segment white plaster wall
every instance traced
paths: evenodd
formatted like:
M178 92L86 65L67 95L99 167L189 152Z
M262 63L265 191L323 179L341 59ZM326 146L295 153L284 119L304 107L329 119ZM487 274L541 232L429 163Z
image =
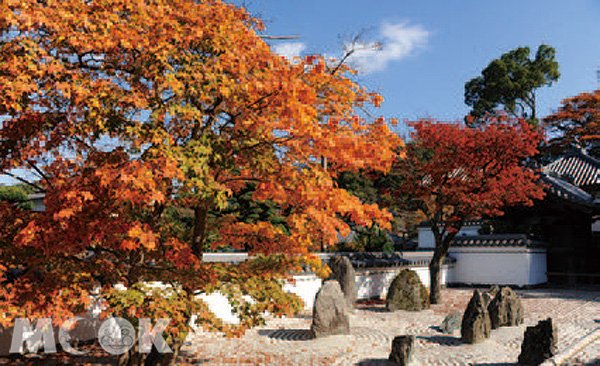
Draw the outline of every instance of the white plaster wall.
M476 225L472 226L466 226L462 228L461 229L458 234L460 236L470 236L479 235L479 231L481 228L481 226L479 225Z
M403 268L393 268L395 269L383 270L371 270L357 271L356 277L357 291L357 299L372 299L374 298L385 299L389 287L396 276ZM430 284L429 273L429 268L420 266L421 267L411 267L410 269L416 272L421 282L428 288ZM449 268L447 265L442 267L441 276L441 284L445 286Z
M548 281L547 276L547 259L545 251L539 251L530 253L530 269L529 280L530 284L536 284L545 283Z
M282 289L286 292L295 294L301 298L304 304L304 308L309 310L313 308L315 297L322 284L322 280L312 273L307 275L299 275L293 276L293 282L286 281Z
M427 227L418 227L418 248L435 248L435 240L431 228ZM471 226L463 226L457 235L460 236L469 236L478 235L481 225L473 225Z
M421 281L428 289L430 286L430 275L428 267L414 267L410 268L418 274ZM444 286L447 284L448 275L450 268L448 265L444 265L441 270L440 279L441 285Z
M227 297L219 292L209 294L203 293L194 297L199 299L206 303L209 309L217 318L221 319L224 323L229 324L239 324L239 318L237 314L233 313L232 308ZM246 295L241 297L247 302L253 303L255 301L249 296ZM195 314L191 320L192 325L195 321Z
M591 228L592 232L600 232L600 220L597 220L592 223Z
M451 269L450 283L515 285L522 286L543 283L547 281L546 272L546 254L544 250L538 249L516 248L450 248L449 255L456 259L456 265Z

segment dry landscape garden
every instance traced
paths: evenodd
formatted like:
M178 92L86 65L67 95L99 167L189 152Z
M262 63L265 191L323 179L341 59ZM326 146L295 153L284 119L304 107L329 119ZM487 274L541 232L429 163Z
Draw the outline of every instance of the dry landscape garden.
M349 58L357 49L349 48L337 60L323 54L287 59L272 50L263 22L242 7L218 0L2 0L0 4L0 172L16 181L0 187L0 365L263 365L600 365L600 299L599 238L591 227L600 207L595 198L600 189L600 90L571 96L543 119L536 109L536 90L549 87L561 77L555 49L551 45L519 46L492 59L472 80L465 80L464 100L471 110L464 120L449 122L429 118L406 122L378 116L383 97L361 85ZM405 122L412 133L401 137L394 128Z

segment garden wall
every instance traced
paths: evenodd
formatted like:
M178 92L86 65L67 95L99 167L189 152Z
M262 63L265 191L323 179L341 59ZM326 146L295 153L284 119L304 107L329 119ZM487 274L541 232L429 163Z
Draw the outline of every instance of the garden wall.
M546 250L542 248L508 247L504 248L486 247L465 248L461 247L455 248L450 247L449 255L456 259L457 263L448 274L448 284L488 284L530 286L547 282L546 265Z

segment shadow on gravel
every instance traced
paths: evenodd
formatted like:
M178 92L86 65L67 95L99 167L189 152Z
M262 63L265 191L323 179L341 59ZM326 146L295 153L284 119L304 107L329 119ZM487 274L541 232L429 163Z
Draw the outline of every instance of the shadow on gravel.
M449 333L445 333L440 326L431 326L428 328L437 332L445 334L450 335ZM457 329L458 333L460 330L461 329Z
M376 312L381 313L385 313L390 312L386 310L385 307L377 306L358 306L360 307L356 307L356 309L364 311Z
M581 366L600 366L600 358L595 358L597 359L590 361L592 362L580 363L575 363L572 365Z
M469 365L476 366L514 366L518 364L516 363L475 363Z
M463 344L460 339L455 337L449 336L419 336L416 338L421 339L422 339L430 343L436 343L440 345L451 346L459 346Z
M310 330L306 329L265 329L261 330L258 330L258 334L262 336L266 336L272 339L291 341L304 341L312 339L310 335Z
M353 365L356 366L396 366L397 364L392 362L387 359L364 359Z

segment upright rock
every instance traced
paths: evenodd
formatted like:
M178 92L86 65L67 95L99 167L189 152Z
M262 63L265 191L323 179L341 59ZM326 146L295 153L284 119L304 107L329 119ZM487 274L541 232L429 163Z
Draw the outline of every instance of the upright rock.
M326 280L316 295L313 310L313 317L310 332L312 338L316 338L338 334L349 334L349 317L347 313L347 303L341 290L338 280Z
M498 285L494 285L488 290L488 294L491 296L492 300L496 295L499 291L500 293L500 287Z
M357 289L355 279L355 271L348 257L336 255L331 258L328 264L332 271L332 272L328 279L335 279L340 283L341 289L347 302L350 307L353 307L356 300L356 295Z
M488 307L491 321L492 329L495 329L502 326L515 326L523 323L523 308L520 297L509 287L503 287L495 296Z
M426 288L421 282L416 272L409 269L405 269L396 276L392 282L388 290L386 300L386 307L387 311L404 310L416 311L428 308L430 306L428 290Z
M415 338L412 334L407 336L397 336L393 339L391 352L389 356L389 361L393 362L400 366L405 366L409 365L412 360L413 355L414 343Z
M490 336L491 328L491 323L488 311L484 305L482 297L478 290L475 290L472 297L469 302L463 316L461 327L461 338L463 342L470 343L475 343L481 341Z
M521 349L521 353L518 358L519 365L536 366L540 364L545 360L553 356L557 350L557 330L550 317L548 319L541 321L535 326L527 327Z
M446 316L442 323L440 327L440 329L443 333L450 334L454 333L456 330L460 329L462 316L459 312L453 312Z
M495 297L496 295L500 290L499 286L497 285L493 285L488 291L488 292L483 293L482 296L484 302L484 306L488 309L489 305Z

